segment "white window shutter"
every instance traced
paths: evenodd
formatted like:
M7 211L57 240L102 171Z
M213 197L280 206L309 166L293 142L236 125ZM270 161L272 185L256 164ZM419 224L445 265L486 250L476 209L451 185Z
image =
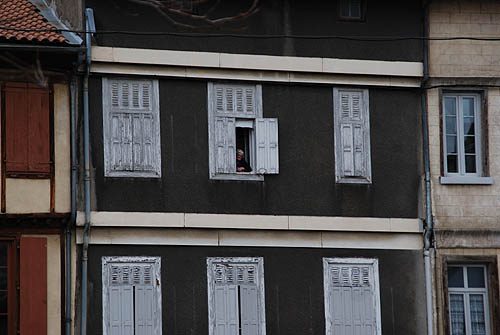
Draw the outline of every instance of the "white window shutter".
M216 173L236 173L236 155L235 122L235 118L217 117L215 119L215 155Z
M160 150L158 89L157 81L119 79L105 79L103 81L103 103L104 113L103 120L104 126L105 156L105 170L106 176L152 176L159 177L161 173Z
M156 309L154 289L153 285L141 285L135 287L135 328L136 332L135 335L154 335L154 322L156 314L157 314Z
M133 296L133 289L132 285L123 285L119 286L110 286L109 311L110 333L115 334L134 335L134 319Z
M278 136L278 119L274 118L257 118L255 122L256 140L256 172L260 174L279 174L279 159Z
M239 320L238 297L238 286L226 284L224 285L215 285L215 335L239 335Z
M368 107L368 90L346 90L334 89L334 116L335 128L336 180L339 182L358 182L362 183L371 182L370 142L370 137Z
M259 313L258 306L258 290L256 285L240 285L241 323L241 335L259 335L259 321L258 317Z
M369 335L376 334L377 329L375 291L373 275L373 267L369 265L361 265L331 264L329 271L330 282L328 284L330 293L328 298L329 302L330 320L331 323L329 335L337 335L352 334Z

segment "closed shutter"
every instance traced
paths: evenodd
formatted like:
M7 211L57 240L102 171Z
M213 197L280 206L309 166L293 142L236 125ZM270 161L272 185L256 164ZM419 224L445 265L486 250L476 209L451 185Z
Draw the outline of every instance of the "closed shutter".
M260 174L279 174L279 161L278 138L278 119L274 118L257 118L255 123L256 125L256 172Z
M109 95L106 104L111 111L107 113L109 120L105 120L105 135L108 130L111 138L104 141L109 141L110 149L105 162L108 166L109 171L159 171L159 143L155 143L159 138L159 120L154 110L153 95L153 85L151 81L120 80L105 80L103 85L108 85L104 92Z
M359 178L359 182L366 181L371 182L370 144L369 146L370 135L368 110L367 107L368 91L348 91L335 89L335 129L336 163L337 181L346 178L354 182Z
M358 334L363 335L371 335L376 334L376 309L373 274L373 267L366 265L343 265L331 264L329 271L330 287L329 306L331 317L330 335Z
M258 314L259 316L258 303L258 289L256 285L240 285L240 289L241 321L241 335L259 335L259 321Z
M135 265L133 268L133 275L135 287L135 313L136 331L135 335L154 335L154 321L157 313L156 309L155 296L152 265L141 266Z
M47 334L47 245L46 238L32 237L22 237L20 241L20 324L20 333L24 335L43 335Z
M109 298L109 332L106 334L133 335L151 335L158 334L160 323L157 321L159 316L157 292L154 266L149 263L144 264L134 263L111 263L106 267L109 274L109 286L108 290Z
M236 172L236 150L235 127L235 118L215 117L215 153L216 173L232 173Z
M247 116L252 117L256 115L256 91L255 86L220 85L215 85L215 110L217 114L224 114L230 116Z
M33 173L50 173L50 92L48 88L43 88L32 84L16 83L8 83L5 87L5 130L6 152L6 168L8 172Z
M239 326L238 293L238 286L229 284L215 284L215 327L217 335L239 335Z

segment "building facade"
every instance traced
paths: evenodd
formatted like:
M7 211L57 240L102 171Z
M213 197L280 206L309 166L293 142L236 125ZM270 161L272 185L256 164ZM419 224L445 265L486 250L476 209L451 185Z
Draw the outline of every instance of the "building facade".
M2 154L0 208L0 333L8 335L21 334L61 334L65 317L64 307L66 282L65 247L65 230L70 221L71 202L70 159L70 75L77 60L81 39L73 33L52 31L58 29L67 29L51 7L43 1L10 0L0 3L0 72L1 150Z
M433 208L435 226L434 283L434 307L435 330L437 334L500 334L498 285L499 243L499 168L498 133L499 125L498 52L500 46L497 41L467 39L477 37L487 39L497 35L499 25L500 5L493 1L432 1L429 10L429 37L442 39L430 41L429 56L430 78L426 85L427 89ZM463 36L462 40L445 40L453 36Z
M344 1L304 3L283 1L225 2L212 10L203 3L180 1L164 6L124 2L87 1L85 6L93 9L97 33L93 41L89 85L89 103L92 199L88 233L87 332L94 334L137 333L152 334L186 333L201 334L347 334L353 330L368 334L422 334L425 330L425 299L422 253L422 222L420 218L421 150L420 87L422 72L422 42L413 40L382 42L340 39L333 36L376 36L421 35L424 26L420 1L374 5L366 2ZM78 212L77 244L84 243L85 213ZM398 18L398 31L387 28L387 16Z

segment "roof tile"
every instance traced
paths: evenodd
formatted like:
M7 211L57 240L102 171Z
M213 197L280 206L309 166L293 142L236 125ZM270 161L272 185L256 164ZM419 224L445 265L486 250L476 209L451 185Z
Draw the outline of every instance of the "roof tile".
M32 3L27 0L4 0L0 2L0 39L15 40L19 41L23 40L56 43L63 43L68 40L61 34L51 30L57 29L47 22L43 16ZM18 31L10 29L47 30L45 31Z

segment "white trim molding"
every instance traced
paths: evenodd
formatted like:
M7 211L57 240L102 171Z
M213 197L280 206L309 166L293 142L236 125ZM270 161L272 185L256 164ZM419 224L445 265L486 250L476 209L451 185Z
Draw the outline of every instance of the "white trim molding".
M107 47L93 46L92 51L92 61L91 72L100 73L183 77L213 79L224 79L308 83L418 87L420 86L420 79L423 75L423 64L419 62L389 61L309 57L297 57L241 54L145 49Z
M90 232L89 243L97 245L156 245L199 246L268 247L313 248L348 249L410 250L422 250L423 246L422 234L404 233L352 232L289 231L251 230L207 229L165 228L129 228L93 227ZM78 245L82 243L83 227L78 227L76 236Z
M217 214L138 212L108 212L92 211L90 217L91 225L97 227L159 228L163 227L180 228L244 229L269 230L325 231L345 231L368 232L401 233L421 234L423 230L422 220L417 218L385 218L363 217L338 217L316 216L259 215L245 214ZM84 226L84 212L77 212L77 226Z

